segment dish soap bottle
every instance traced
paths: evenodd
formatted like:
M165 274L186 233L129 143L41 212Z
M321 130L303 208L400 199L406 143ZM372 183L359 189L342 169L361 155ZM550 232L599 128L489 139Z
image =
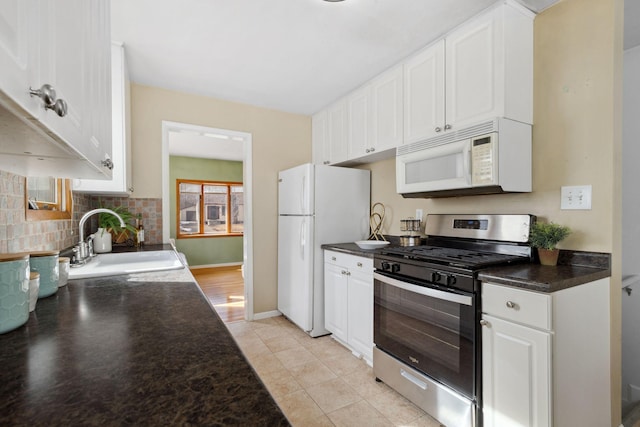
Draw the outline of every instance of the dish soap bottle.
M144 229L142 221L142 215L140 214L139 213L136 219L136 231L137 229L136 236L136 247L140 247L144 245Z

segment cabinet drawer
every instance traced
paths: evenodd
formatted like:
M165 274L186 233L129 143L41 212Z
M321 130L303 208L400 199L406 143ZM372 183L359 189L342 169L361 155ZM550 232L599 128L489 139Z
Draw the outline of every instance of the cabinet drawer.
M327 263L340 266L352 271L373 272L373 259L365 257L356 256L334 251L325 250L324 260Z
M482 283L482 312L522 324L546 330L551 330L551 296L544 294L503 286L486 283Z

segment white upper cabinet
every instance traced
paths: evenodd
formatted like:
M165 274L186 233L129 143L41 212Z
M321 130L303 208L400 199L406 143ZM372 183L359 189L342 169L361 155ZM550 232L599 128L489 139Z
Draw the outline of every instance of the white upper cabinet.
M445 42L441 40L406 61L404 65L404 101L405 105L404 114L404 137L405 143L411 143L422 139L437 132L437 128L442 128L445 121L444 111L445 101Z
M37 52L37 27L38 23L35 19L38 4L33 0L0 0L0 71L0 89L8 96L28 111L37 113L40 105L38 98L30 97L28 87L37 76L38 61Z
M371 152L372 138L372 108L371 85L366 85L351 94L347 97L348 120L348 158L351 159L361 157Z
M533 14L517 4L506 2L472 19L448 34L446 38L405 61L405 119L404 123L405 144L437 136L451 129L457 129L497 117L504 117L532 124L533 88Z
M403 84L402 65L398 65L374 79L371 83L373 118L372 147L373 151L382 151L395 148L403 143L403 122L402 118L403 112Z
M323 110L312 116L312 154L313 158L312 160L314 164L322 164L326 165L330 164L330 150L328 134L328 128L327 111Z
M3 169L27 175L48 174L60 177L87 177L104 178L112 176L108 162L102 163L111 158L111 133L110 18L109 0L0 0L0 65L3 71L0 79L0 106L6 119L8 111L18 118L9 126L11 130L0 147L3 159L0 165ZM44 100L37 96L29 96L30 89L40 90L45 85L51 85L55 91L57 101L63 100L66 104L66 114L46 107ZM30 130L24 130L13 124L21 122ZM29 133L31 137L20 135Z
M346 99L343 99L329 107L327 114L328 114L328 133L330 152L330 163L338 163L347 160L347 104Z
M112 92L112 156L114 165L112 180L90 180L82 179L74 180L73 185L74 191L89 193L103 194L129 195L133 190L131 182L130 112L130 84L125 60L124 47L121 43L113 42L111 46Z

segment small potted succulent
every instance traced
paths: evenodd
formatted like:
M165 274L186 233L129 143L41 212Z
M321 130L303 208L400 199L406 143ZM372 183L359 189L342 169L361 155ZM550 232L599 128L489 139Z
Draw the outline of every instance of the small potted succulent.
M569 227L556 224L552 222L547 223L537 222L532 225L529 240L530 246L537 248L541 265L556 265L559 253L556 245L572 233Z

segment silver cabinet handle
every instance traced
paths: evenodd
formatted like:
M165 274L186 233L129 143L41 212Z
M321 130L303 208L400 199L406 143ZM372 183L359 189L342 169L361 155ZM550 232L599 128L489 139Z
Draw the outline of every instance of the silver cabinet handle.
M324 161L323 164L326 165L330 164L330 161Z
M435 132L441 132L442 129L440 127L436 127L435 130Z
M40 98L43 102L46 109L50 109L54 111L58 116L63 117L67 114L68 108L66 101L61 99L57 99L56 91L51 85L47 84L43 84L40 89L34 89L30 87L29 92L30 96L36 96Z
M370 149L367 148L365 151L366 153L370 153Z
M375 152L375 148L373 146L371 149L370 147L370 152Z
M114 165L111 159L107 158L106 160L102 160L101 163L102 166L108 168L106 169L112 170L114 166Z
M361 262L357 262L357 266L360 267L362 267L363 266Z
M479 323L480 323L481 326L488 326L489 324L489 322L483 319L481 319Z
M336 261L336 257L334 256L331 257L332 261Z
M511 301L507 301L506 304L507 307L513 309L517 309L518 305L515 303Z
M446 124L444 128L445 130L449 130L453 127L449 124Z

